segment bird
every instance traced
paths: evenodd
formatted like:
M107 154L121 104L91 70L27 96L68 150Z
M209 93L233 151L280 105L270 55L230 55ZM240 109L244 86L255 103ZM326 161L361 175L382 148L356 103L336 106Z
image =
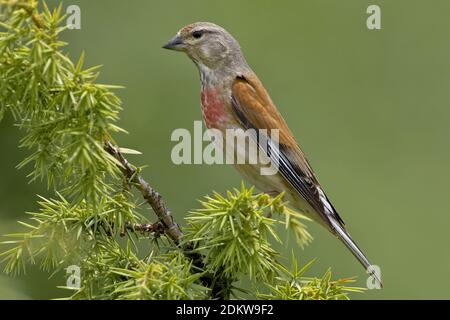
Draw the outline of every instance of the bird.
M375 273L367 257L354 241L347 230L343 220L325 193L303 151L262 83L246 61L238 41L222 27L210 22L195 22L182 27L162 48L182 52L192 60L199 70L201 86L201 106L204 122L208 129L214 129L223 132L230 129L278 131L277 141L270 136L252 136L268 160L276 161L278 171L272 175L261 175L261 163L243 163L234 165L241 175L258 189L271 195L283 193L290 206L322 225L345 245L367 271L382 286L381 277Z

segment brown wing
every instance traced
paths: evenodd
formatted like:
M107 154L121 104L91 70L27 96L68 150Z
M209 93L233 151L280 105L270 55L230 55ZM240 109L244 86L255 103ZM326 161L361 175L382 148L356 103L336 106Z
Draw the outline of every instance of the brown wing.
M298 145L286 123L271 100L268 94L257 77L252 75L252 76L239 77L235 79L232 88L232 107L237 120L246 128L261 129L279 129L279 147L276 152L272 149L267 151L272 159L276 159L281 174L296 190L320 215L328 223L328 216L331 215L339 221L343 226L343 222L330 202L322 190L309 163Z
M285 121L273 103L271 99L259 80L256 76L249 76L247 77L240 77L236 79L232 87L232 96L239 106L241 106L240 110L247 120L252 124L255 129L279 129L280 138L280 143L288 148L292 158L305 169L305 175L315 180L315 176L312 169L292 134Z

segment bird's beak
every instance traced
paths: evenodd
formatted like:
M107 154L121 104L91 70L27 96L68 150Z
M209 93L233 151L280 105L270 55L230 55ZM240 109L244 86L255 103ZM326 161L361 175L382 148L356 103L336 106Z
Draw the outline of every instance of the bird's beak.
M172 38L169 42L162 47L162 48L172 50L178 51L182 51L185 47L185 45L181 37L178 34Z

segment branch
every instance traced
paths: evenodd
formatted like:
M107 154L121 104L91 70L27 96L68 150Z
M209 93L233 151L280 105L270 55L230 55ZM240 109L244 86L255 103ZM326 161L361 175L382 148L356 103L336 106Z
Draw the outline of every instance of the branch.
M146 224L128 223L125 225L126 229L131 231L134 232L139 232L143 234L146 234L153 233L157 235L164 233L165 229L164 225L160 222L156 222L158 223L150 224Z
M140 190L144 198L153 209L160 221L154 224L147 224L143 225L139 224L127 224L126 229L136 232L142 232L165 233L179 246L183 234L179 226L174 220L170 210L165 204L160 194L149 185L140 175L137 169L124 158L118 147L114 146L110 141L105 142L105 150L121 163L120 169L124 175L134 186ZM211 297L214 299L228 299L231 292L231 285L233 281L219 274L214 275L210 274L204 274L200 279L207 287L211 288ZM183 250L185 256L192 260L192 264L194 268L194 272L203 271L205 267L202 255L194 250L193 244L189 242L184 245Z
M121 166L119 167L124 175L142 194L147 203L151 206L155 213L158 217L164 228L164 233L177 244L179 244L183 234L178 224L174 220L170 210L164 202L160 194L150 186L150 184L143 179L136 168L127 161L123 156L118 147L114 146L109 140L105 145L105 150L117 160L120 162Z

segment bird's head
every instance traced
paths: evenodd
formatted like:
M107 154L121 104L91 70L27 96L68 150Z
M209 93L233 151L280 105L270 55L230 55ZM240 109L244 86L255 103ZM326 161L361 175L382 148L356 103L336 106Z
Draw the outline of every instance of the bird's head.
M225 29L215 24L208 22L198 22L188 25L179 30L177 34L162 48L184 52L200 67L206 67L210 69L216 69L222 67L232 67L239 64L246 64L241 52L239 44Z

